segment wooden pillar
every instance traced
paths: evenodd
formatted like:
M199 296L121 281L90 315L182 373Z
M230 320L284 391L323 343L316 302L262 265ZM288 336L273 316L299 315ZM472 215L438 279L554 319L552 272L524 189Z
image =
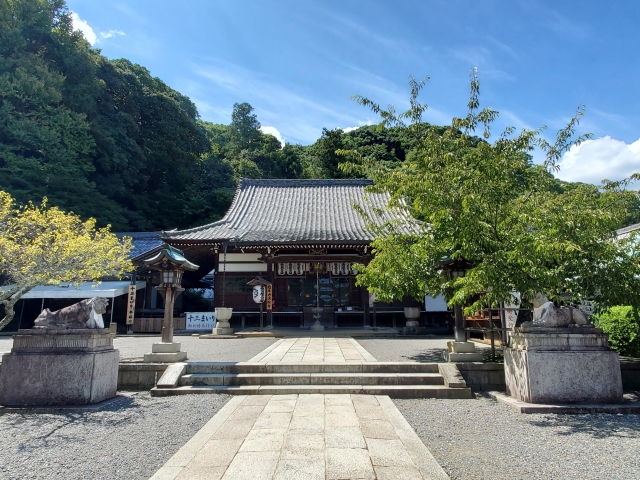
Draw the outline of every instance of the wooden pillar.
M173 343L173 324L174 322L173 311L176 298L184 291L184 288L178 287L156 287L156 289L162 296L164 300L164 315L162 325L162 343ZM113 305L112 310L113 312Z
M214 272L215 270L213 286L214 298L214 308L223 306L221 305L222 276L220 270L220 255L217 250L217 249L213 250L214 260Z
M365 327L370 325L369 320L370 322L369 313L369 297L368 292L365 287L360 287L361 291L361 296L362 300L364 303L363 308L364 312L363 319L363 326L366 326Z
M273 257L268 255L267 260L267 280L272 283L271 289L272 287L272 299L277 297L276 287L274 279L273 264ZM272 306L269 306L267 313L267 322L269 326L273 327L273 321Z

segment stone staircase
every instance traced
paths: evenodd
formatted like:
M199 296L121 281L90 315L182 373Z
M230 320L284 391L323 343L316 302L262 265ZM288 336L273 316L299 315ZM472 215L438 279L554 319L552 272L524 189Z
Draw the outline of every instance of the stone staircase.
M151 391L151 396L163 396L185 394L214 394L218 393L247 395L320 394L358 394L387 395L393 398L424 398L465 399L472 398L472 393L454 364L421 363L413 362L356 362L334 363L237 363L204 362L200 363L177 363L169 365L155 387Z

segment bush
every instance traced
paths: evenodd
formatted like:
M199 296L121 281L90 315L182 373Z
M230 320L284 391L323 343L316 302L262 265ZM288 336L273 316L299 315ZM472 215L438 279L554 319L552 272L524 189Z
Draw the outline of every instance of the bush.
M640 356L640 337L639 332L640 328L637 321L634 316L632 307L628 306L616 306L610 308L598 316L594 324L608 335L609 345L621 355L630 356Z

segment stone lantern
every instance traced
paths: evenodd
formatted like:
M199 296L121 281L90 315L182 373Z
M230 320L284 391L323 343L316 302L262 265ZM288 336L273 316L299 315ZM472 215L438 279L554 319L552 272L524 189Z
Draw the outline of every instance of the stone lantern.
M166 246L154 256L143 261L144 265L151 269L159 272L160 284L155 288L163 297L165 301L164 317L162 327L162 337L161 342L152 344L152 353L144 355L144 362L159 362L163 363L184 361L187 357L187 353L180 350L181 344L173 341L173 314L175 299L185 290L181 286L182 275L185 270L194 271L200 267L188 261L184 256L182 251L170 246Z

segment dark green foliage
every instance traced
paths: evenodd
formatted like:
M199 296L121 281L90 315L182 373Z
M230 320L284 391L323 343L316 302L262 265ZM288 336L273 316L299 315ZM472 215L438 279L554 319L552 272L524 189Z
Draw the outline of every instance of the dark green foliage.
M632 356L640 356L640 341L638 321L633 314L633 308L630 306L615 306L598 315L595 323L597 327L602 329L608 335L609 345L621 355Z
M9 191L22 203L48 196L49 203L74 212L85 218L95 216L100 224L112 223L114 230L132 229L141 230L188 226L187 188L191 186L201 158L210 148L204 131L197 121L198 115L195 105L187 98L151 76L147 70L126 60L109 61L87 43L79 32L72 31L70 16L63 0L11 0L0 2L0 188Z
M337 168L346 161L343 151L352 151L385 168L396 169L420 156L419 137L427 130L441 136L446 129L417 122L409 128L366 126L350 131L323 129L321 136L312 146L282 145L275 137L264 133L252 106L247 103L235 103L229 126L200 121L196 107L189 99L150 74L148 70L125 59L109 60L89 45L80 32L73 31L70 15L64 0L0 0L0 189L10 192L19 203L40 202L45 195L50 203L85 218L96 217L99 225L111 224L114 230L152 230L192 227L221 218L230 204L239 178L351 178L364 176L365 172ZM632 206L626 223L640 222L640 200ZM553 179L554 188L559 192L576 187Z

